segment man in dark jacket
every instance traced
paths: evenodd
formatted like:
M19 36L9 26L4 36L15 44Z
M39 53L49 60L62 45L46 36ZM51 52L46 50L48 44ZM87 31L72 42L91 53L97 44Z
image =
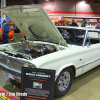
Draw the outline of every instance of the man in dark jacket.
M7 22L3 24L2 29L3 30L2 34L3 38L3 42L4 44L8 43L8 36L10 29L9 24L10 26L10 20L7 21Z
M18 26L14 26L14 33L20 33L20 30L16 27Z
M74 19L72 19L72 23L71 26L75 26L79 27L77 23L76 23Z

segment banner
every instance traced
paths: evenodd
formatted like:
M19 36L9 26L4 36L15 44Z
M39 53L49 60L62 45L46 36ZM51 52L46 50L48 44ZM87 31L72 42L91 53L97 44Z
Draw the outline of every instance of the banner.
M87 22L97 22L97 19L86 19Z

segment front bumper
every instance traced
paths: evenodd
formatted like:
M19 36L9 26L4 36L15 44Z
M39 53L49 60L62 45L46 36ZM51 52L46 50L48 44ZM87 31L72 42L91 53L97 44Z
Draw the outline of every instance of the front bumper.
M4 74L5 72L5 75L14 80L21 83L21 73L16 72L11 70L4 67L0 64L0 69Z

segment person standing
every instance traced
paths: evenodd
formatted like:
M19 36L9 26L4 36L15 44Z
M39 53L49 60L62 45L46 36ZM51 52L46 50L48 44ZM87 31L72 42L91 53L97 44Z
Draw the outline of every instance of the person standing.
M77 23L76 23L74 19L72 19L72 23L71 26L75 26L79 27Z
M95 28L98 29L99 29L99 24L98 22Z
M86 27L87 21L84 21L82 25L80 26L82 27Z
M20 30L16 27L18 26L14 26L14 33L20 33Z
M62 19L58 21L57 24L62 24L59 26L63 26L63 23L64 25L66 21L62 18L60 18Z
M7 22L3 24L2 29L3 42L5 44L9 43L8 42L8 36L10 29L9 24L10 26L10 20L7 21Z
M4 18L2 25L7 22L6 21L6 20Z

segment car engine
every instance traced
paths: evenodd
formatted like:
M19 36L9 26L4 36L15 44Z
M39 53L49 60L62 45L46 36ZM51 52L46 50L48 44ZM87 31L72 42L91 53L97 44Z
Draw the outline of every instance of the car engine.
M3 51L8 54L12 56L17 57L28 59L34 59L41 56L54 52L58 51L57 50L56 46L48 44L34 43L30 41L22 41L21 43L17 44L15 44L9 45L3 48Z
M31 44L33 43L27 43L29 42L25 41L21 43L23 44L22 45L24 49L25 50L19 50L16 52L24 53L29 55L33 58L35 58L48 54L56 51L56 47L52 45L44 44L42 44L34 43L33 46Z

